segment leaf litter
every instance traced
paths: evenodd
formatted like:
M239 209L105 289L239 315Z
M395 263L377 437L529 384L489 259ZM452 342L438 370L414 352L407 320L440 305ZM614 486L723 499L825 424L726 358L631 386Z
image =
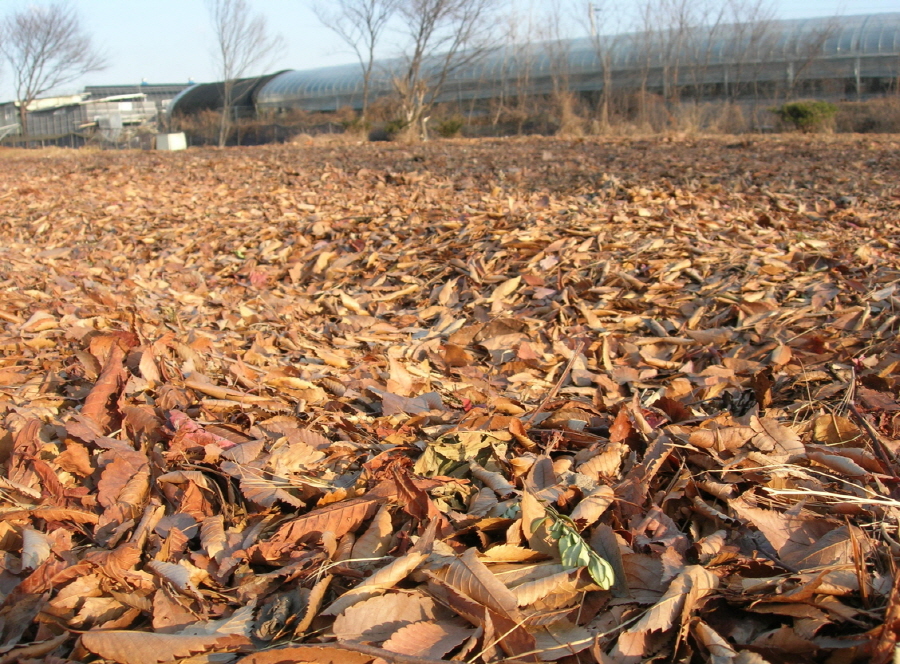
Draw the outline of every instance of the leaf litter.
M318 144L164 154L39 152L0 159L0 349L0 662L411 662L796 662L891 662L900 632L898 439L900 435L900 298L898 146L891 138L766 138L733 145L718 139L576 142L547 139L441 142L417 147Z

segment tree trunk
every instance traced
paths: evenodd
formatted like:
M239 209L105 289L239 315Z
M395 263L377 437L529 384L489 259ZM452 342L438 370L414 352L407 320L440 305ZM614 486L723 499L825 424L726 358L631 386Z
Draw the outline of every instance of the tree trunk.
M229 117L230 109L227 105L223 107L220 122L218 142L218 147L225 147L227 140L229 128L228 115Z
M24 101L20 101L19 109L20 129L23 139L27 139L28 133L27 114L27 108L28 104ZM29 146L27 140L25 142L25 147Z

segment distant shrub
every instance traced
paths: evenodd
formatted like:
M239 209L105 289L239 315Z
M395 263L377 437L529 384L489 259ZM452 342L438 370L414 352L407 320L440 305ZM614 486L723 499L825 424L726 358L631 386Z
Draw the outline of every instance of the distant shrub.
M353 118L341 121L341 125L343 126L345 133L353 135L364 135L371 131L372 127L371 123L359 117L353 117Z
M798 130L805 132L811 132L823 129L834 117L838 110L837 106L828 102L820 101L799 101L782 104L784 105L771 109L782 121L794 126Z
M404 119L395 118L385 123L380 127L373 128L369 134L369 141L394 141L406 128L408 124Z
M438 121L435 128L437 132L441 137L450 138L459 134L465 124L465 120L460 116L453 116Z

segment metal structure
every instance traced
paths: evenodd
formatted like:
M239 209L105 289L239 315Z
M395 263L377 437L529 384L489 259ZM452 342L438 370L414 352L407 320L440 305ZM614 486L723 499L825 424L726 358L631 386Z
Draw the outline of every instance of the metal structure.
M222 108L225 92L224 85L221 81L194 85L180 92L169 104L166 110L169 117L178 114L190 115L205 110L216 110ZM232 112L238 117L255 114L257 98L260 90L273 79L286 72L282 71L262 76L238 79L234 80L232 92Z
M189 86L182 84L140 85L90 86L78 94L37 99L29 104L27 115L29 137L18 137L21 133L18 102L8 102L0 105L0 139L9 142L30 141L71 145L79 145L92 138L99 138L107 142L117 143L130 134L134 128L143 126L156 120L165 108L163 104Z
M165 112L169 104L179 93L192 86L193 82L177 84L152 84L145 81L136 85L107 85L85 86L84 92L90 94L92 98L102 98L120 95L137 94L143 94L146 100L155 103L158 112Z
M698 98L773 99L804 95L854 100L895 90L900 72L900 13L881 14L700 27L679 32L660 30L499 48L473 66L453 72L444 86L439 102L470 102L519 94L540 95L550 93L563 75L569 90L586 94L600 93L607 81L616 92L642 90L666 95ZM362 107L362 74L358 64L310 70L284 72L273 77L255 92L256 109L261 112L283 112L295 109L310 111L333 111L342 107ZM372 98L392 93L392 76L401 70L402 60L378 61L371 85ZM610 70L604 73L604 61Z

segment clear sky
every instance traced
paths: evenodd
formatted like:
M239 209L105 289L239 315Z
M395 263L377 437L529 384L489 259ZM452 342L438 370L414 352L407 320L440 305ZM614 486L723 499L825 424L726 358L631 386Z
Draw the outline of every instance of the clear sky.
M217 80L211 60L211 32L206 5L203 0L71 0L96 44L107 54L110 65L105 71L89 74L58 92L73 92L88 84L138 84L143 78L152 83L170 83ZM312 68L355 61L351 52L328 30L320 25L306 0L250 0L253 7L268 18L270 27L284 37L285 48L266 71ZM900 0L773 0L779 18L795 18L900 11ZM50 0L0 0L0 14L36 4L49 4ZM0 101L13 98L10 73L5 66L0 73ZM533 0L536 5L552 6L553 0ZM392 34L385 41L385 55L390 53Z

